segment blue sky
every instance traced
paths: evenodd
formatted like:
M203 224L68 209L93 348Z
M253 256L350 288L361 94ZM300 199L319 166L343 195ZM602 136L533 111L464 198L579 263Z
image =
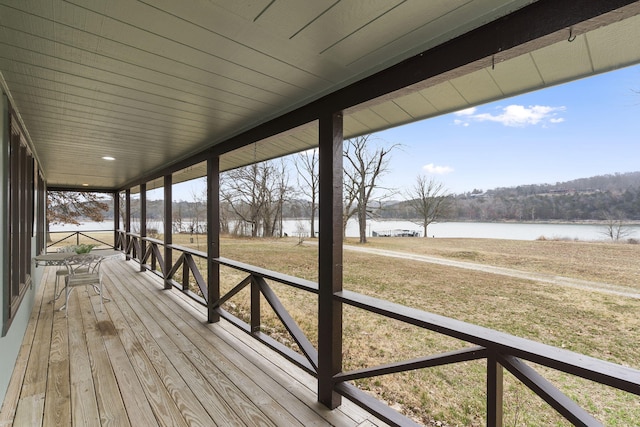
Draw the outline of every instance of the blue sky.
M372 137L380 139L379 143L402 144L401 148L393 152L388 172L383 178L383 186L408 189L415 183L416 177L422 174L441 182L452 193L460 193L477 189L484 190L528 184L553 183L597 175L640 171L640 66L636 66L480 106L474 109L438 117L377 133Z

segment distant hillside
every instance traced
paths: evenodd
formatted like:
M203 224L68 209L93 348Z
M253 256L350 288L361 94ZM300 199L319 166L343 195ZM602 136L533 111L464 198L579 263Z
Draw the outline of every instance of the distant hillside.
M629 189L636 189L640 187L640 172L630 172L596 176L551 184L526 185L506 188L499 188L487 191L485 195L490 195L496 197L504 197L523 196L541 194L563 194L592 192L596 191L603 192L621 193Z
M640 221L640 172L631 172L597 176L552 184L538 184L494 189L486 191L475 190L469 193L453 195L452 208L445 219L465 221L569 221L612 219L630 221ZM368 206L374 218L391 219L414 219L419 217L406 201L387 201L378 206ZM173 202L174 222L184 219L205 221L205 205L201 203L180 201ZM284 204L283 211L283 218L302 218L310 216L308 201L293 199ZM147 210L148 217L151 221L163 218L163 202L158 200L148 201ZM134 204L131 209L134 217L139 216L138 207ZM106 216L112 218L112 208Z
M455 195L451 210L447 216L447 220L490 221L512 220L519 221L554 221L603 220L610 219L640 221L640 172L632 172L597 176L552 184L527 185L489 190L484 192L478 190L464 194ZM413 218L417 216L406 202L398 202L384 207L377 212L381 218Z

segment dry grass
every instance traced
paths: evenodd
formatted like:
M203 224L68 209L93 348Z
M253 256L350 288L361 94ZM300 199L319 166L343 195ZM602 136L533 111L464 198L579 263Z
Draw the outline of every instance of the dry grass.
M605 242L557 241L549 240L523 241L491 239L419 239L379 238L370 240L369 246L415 253L423 255L429 255L518 269L525 271L540 272L588 280L615 284L640 290L640 271L635 262L640 256L640 245L624 244L616 244Z

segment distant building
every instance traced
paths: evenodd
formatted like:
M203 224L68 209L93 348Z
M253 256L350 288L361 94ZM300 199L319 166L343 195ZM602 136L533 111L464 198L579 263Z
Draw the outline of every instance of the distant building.
M420 235L419 231L403 229L396 229L392 230L387 230L379 232L373 231L372 234L373 237L419 237Z

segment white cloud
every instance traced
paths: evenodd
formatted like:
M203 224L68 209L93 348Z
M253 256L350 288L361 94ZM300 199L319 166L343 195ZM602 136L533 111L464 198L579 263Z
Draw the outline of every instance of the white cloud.
M487 121L496 122L511 127L522 127L532 125L545 125L549 123L560 123L564 121L564 118L557 116L567 109L563 106L557 107L536 105L527 107L520 105L510 105L501 109L501 113L497 114L487 113L477 113L475 108L463 110L455 114L463 119L455 119L453 124L464 126L468 126L470 121L482 122Z
M423 165L423 170L424 170L429 174L440 175L444 175L450 173L454 171L454 169L448 166L438 166L431 163L424 166Z
M455 112L454 114L460 116L470 116L474 114L476 112L477 108L476 107L473 107L469 108Z

